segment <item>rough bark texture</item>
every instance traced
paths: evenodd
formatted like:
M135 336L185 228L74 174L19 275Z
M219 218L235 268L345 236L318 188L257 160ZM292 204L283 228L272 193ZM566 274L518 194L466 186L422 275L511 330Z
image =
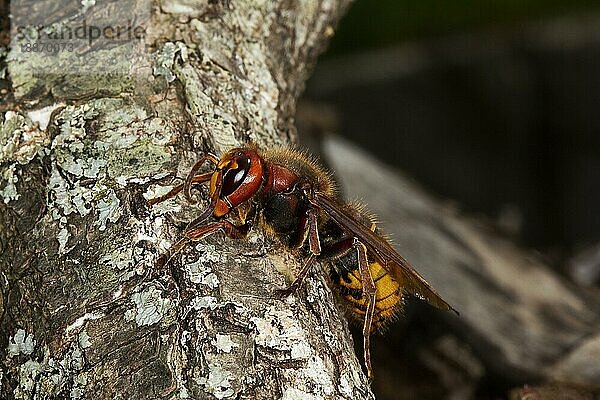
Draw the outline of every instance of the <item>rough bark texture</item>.
M518 248L483 223L460 214L457 210L434 199L406 177L388 168L336 137L326 138L324 149L326 159L343 184L349 198L362 198L372 211L383 217L382 225L391 234L398 248L461 314L459 318L447 313L436 313L434 318L444 317L446 331L453 331L465 344L463 349L450 343L446 347L449 366L446 373L462 369L483 369L513 384L534 382L538 380L552 381L600 390L600 293L594 289L579 287L560 277L534 255ZM469 379L476 379L483 374L480 370ZM461 351L471 353L467 358ZM460 398L470 397L463 393Z
M218 235L187 249L163 268L157 267L156 260L178 238L182 227L206 205L191 206L178 198L148 209L143 199L167 191L175 176L182 177L206 147L218 153L241 142L252 141L262 146L283 145L294 138L293 116L297 99L309 72L346 7L347 1L191 2L164 1L153 9L146 40L154 51L152 60L137 64L149 74L107 76L68 72L34 77L30 68L35 61L11 50L7 63L14 94L1 116L0 153L0 288L0 357L2 364L0 398L133 398L364 399L373 398L353 350L346 323L321 275L310 278L300 296L281 300L274 297L274 289L286 286L299 260L255 229L247 240L232 242ZM69 10L53 10L59 18Z

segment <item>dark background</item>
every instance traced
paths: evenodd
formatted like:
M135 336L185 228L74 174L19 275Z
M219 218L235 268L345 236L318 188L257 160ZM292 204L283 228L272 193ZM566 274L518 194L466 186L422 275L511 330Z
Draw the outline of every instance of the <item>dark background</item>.
M483 214L493 219L522 245L540 250L558 269L562 269L574 254L598 242L600 235L600 72L600 3L588 1L455 1L433 0L411 1L384 0L376 2L356 1L336 33L329 51L321 60L307 89L305 100L333 107L339 122L337 131L410 175L439 197L455 200L464 211Z
M323 114L324 129L343 136L415 179L436 197L455 203L464 213L489 223L522 247L534 251L566 279L585 286L598 286L600 275L600 2L587 1L477 1L473 0L369 1L356 1L337 30L329 51L322 57L307 89L298 117L301 134L304 110ZM477 381L475 392L464 394L450 387L464 383L445 382L423 358L423 346L432 345L445 328L433 322L426 306L410 305L405 316L382 337L376 337L374 347L375 392L379 399L508 398L510 390L530 382L504 376L501 370L473 378L479 371L466 371L457 374ZM357 333L354 341L360 343L361 335Z

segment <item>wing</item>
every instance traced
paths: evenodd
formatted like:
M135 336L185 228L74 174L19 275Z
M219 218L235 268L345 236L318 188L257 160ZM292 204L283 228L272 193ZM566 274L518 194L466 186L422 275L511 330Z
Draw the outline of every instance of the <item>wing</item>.
M412 265L393 249L387 240L378 235L370 229L356 220L355 216L348 212L348 208L337 200L317 191L310 200L311 204L326 212L335 223L346 232L358 238L383 267L400 283L404 290L438 308L458 312L445 301L441 297L421 275L414 269Z

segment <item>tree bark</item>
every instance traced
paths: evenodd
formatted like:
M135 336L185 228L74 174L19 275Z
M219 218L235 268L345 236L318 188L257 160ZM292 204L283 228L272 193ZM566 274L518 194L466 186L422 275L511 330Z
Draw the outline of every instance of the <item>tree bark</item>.
M32 75L35 59L15 50L20 44L14 37L6 64L14 91L5 97L0 140L1 159L0 208L0 320L1 398L111 398L368 399L373 397L354 352L345 321L322 275L311 277L299 295L282 300L273 295L276 289L285 287L299 266L297 258L255 228L247 240L231 241L217 235L187 248L161 268L156 261L181 234L181 228L207 205L191 206L179 197L149 209L143 200L167 191L177 177L183 177L205 149L219 152L249 140L264 148L294 141L294 107L311 69L348 4L348 0L240 2L165 1L152 10L145 39L153 57L138 61L136 74L106 75L70 70L66 63L53 74ZM68 10L51 10L57 21L68 18ZM119 50L112 47L101 61L108 62Z

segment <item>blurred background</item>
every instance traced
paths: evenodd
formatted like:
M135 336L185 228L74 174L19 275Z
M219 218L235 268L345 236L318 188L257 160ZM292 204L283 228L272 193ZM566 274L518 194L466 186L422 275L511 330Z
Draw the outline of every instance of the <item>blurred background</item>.
M302 136L303 120L316 117L328 129L350 140L389 165L409 175L434 196L454 203L462 212L483 220L524 249L531 249L562 278L585 287L598 287L600 274L600 2L577 0L502 0L487 2L471 0L356 1L339 27L328 52L321 59L309 83L297 117ZM429 363L411 353L415 340L423 341L423 334L435 337L437 328L418 316L397 323L384 338L376 340L376 376L375 389L380 399L417 398L508 398L511 389L525 383L498 373L468 372L479 376L472 392L451 391Z
M304 99L329 105L337 113L340 133L411 175L433 192L456 201L465 209L497 219L521 244L539 249L561 266L570 255L600 240L600 28L600 3L589 1L563 1L505 0L492 2L427 0L409 1L384 0L376 2L356 1L336 33L329 51L321 60L307 89Z

